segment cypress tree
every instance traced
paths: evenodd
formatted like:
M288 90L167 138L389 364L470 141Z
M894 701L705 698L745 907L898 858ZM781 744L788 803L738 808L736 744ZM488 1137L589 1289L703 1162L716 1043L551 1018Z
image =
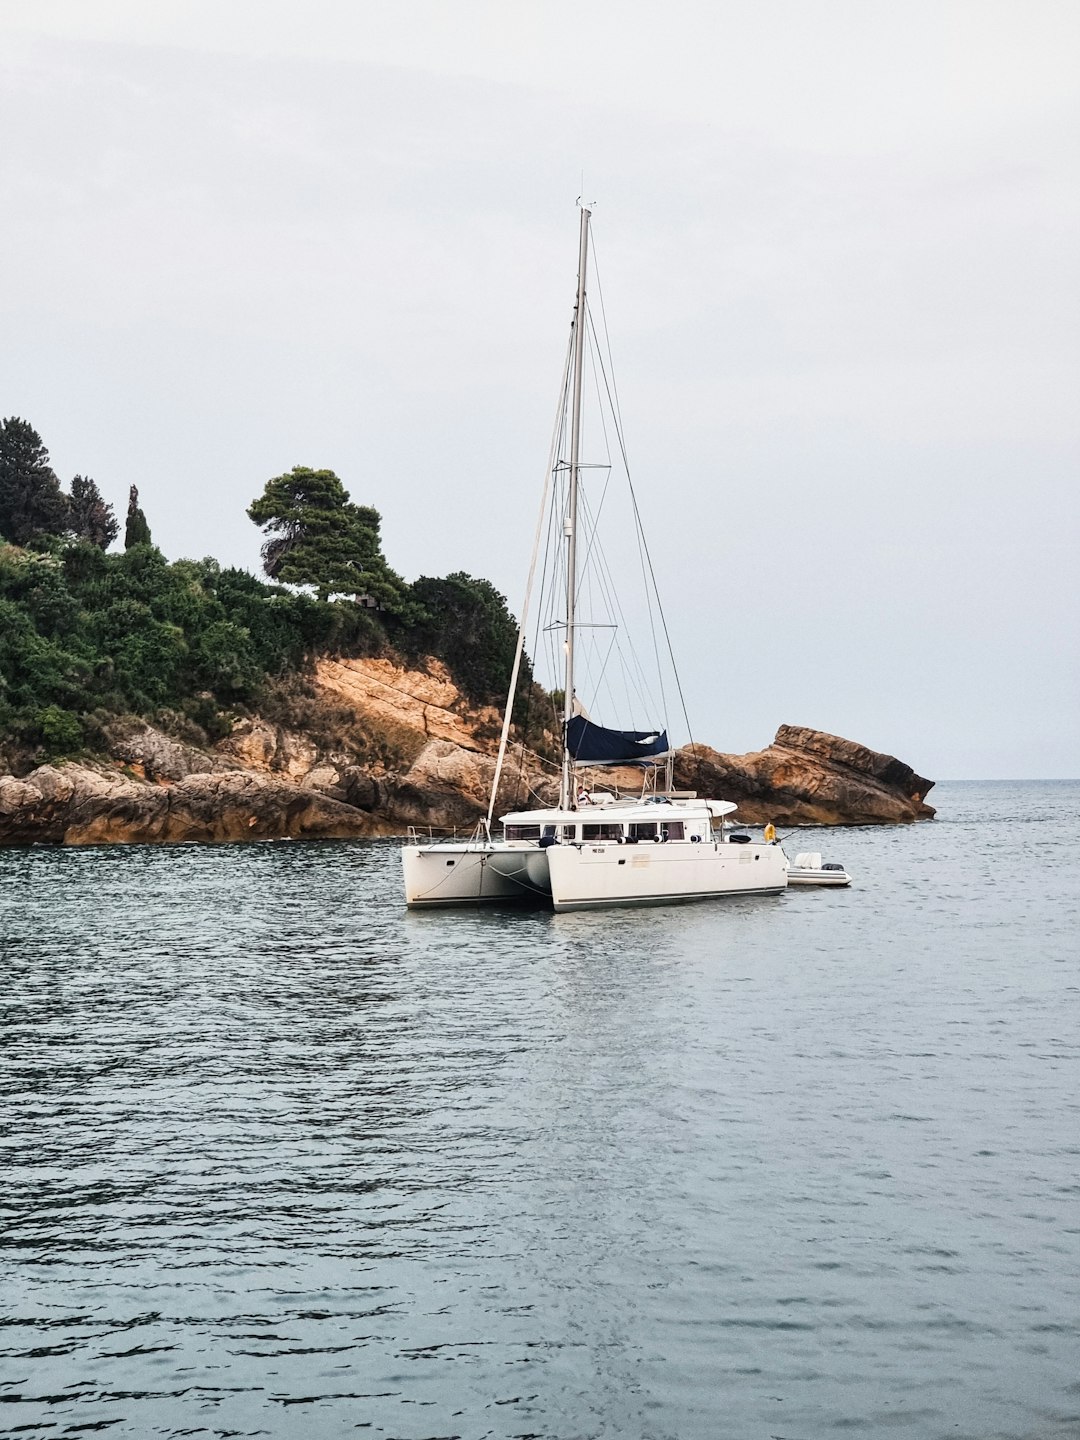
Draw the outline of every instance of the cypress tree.
M24 545L37 536L45 534L61 535L68 525L68 502L50 465L48 453L36 431L25 421L15 416L0 421L0 536L17 545Z
M125 550L130 550L133 546L152 543L150 528L139 503L138 488L132 483L129 492L129 499L126 519L124 543Z

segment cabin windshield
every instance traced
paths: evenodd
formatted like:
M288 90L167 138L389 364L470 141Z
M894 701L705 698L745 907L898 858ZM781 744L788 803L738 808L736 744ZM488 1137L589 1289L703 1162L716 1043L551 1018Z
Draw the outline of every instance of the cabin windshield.
M505 825L504 830L504 837L506 841L525 841L538 840L540 836L540 827L536 825Z
M582 824L582 839L587 842L601 840L616 841L622 838L623 832L623 825L612 823Z

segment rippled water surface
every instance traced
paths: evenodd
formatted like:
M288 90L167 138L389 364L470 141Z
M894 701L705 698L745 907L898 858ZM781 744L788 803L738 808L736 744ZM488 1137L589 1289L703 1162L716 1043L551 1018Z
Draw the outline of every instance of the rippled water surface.
M938 822L912 829L800 835L788 850L819 847L857 876L851 891L792 891L778 898L609 914L404 913L396 845L390 842L0 852L0 1155L0 1433L5 1435L511 1437L812 1437L883 1432L900 1438L1080 1435L1080 869L1080 784L940 785Z

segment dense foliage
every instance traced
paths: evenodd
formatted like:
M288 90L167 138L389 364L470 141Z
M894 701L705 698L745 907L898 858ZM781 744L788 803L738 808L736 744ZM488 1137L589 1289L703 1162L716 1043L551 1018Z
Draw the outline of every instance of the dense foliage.
M226 734L234 716L269 702L272 689L303 673L319 655L397 654L416 661L431 654L445 661L465 695L479 704L502 703L511 674L518 632L502 596L486 581L461 573L406 584L388 565L381 551L378 511L352 502L336 474L299 467L270 481L248 513L268 536L263 552L266 572L292 586L309 585L316 595L265 582L239 569L223 569L214 559L169 561L153 545L135 486L130 490L122 554L105 553L120 531L115 516L92 480L76 475L69 497L62 492L37 433L21 420L7 420L0 435L0 768L106 746L103 728L116 715L144 715L198 743ZM519 695L531 697L534 689L526 660Z
M445 662L466 694L480 702L505 699L512 671L517 641L517 624L508 611L505 598L487 581L458 571L444 578L420 577L410 589L419 614L404 638L406 649L415 656L433 655ZM523 683L528 684L532 679L527 659L523 661Z
M412 621L373 612L346 601L329 603L267 584L239 569L223 569L212 559L169 563L154 546L137 545L120 554L108 555L89 540L54 542L34 550L0 546L0 730L14 746L51 755L96 747L109 716L135 713L186 726L189 739L216 738L227 731L231 714L257 707L272 679L300 670L318 654L363 655L395 649L414 659L431 653L444 659L466 694L480 703L498 703L503 698L513 660L516 630L501 598L487 582L458 574L443 580L425 578L405 592Z
M254 703L268 678L301 665L310 653L342 642L350 648L379 642L367 617L266 586L243 570L223 569L213 560L168 562L153 546L137 545L119 555L107 555L90 542L57 543L40 551L0 549L0 728L12 742L54 753L95 746L102 721L115 714L159 715L166 710L199 726L211 738L227 730L229 709Z

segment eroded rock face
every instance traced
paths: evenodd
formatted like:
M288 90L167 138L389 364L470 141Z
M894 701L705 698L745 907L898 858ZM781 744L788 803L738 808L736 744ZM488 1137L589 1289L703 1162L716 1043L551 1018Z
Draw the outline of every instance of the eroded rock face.
M229 736L215 746L215 755L220 761L251 770L273 773L297 782L303 781L318 764L320 758L318 748L308 737L273 725L257 716L239 720Z
M936 812L924 800L933 784L896 759L827 733L782 724L770 748L744 755L727 755L701 745L678 752L676 783L704 794L738 803L737 818L752 825L772 821L779 825L814 826L894 824L932 818Z
M44 765L24 778L0 777L0 844L61 843L65 844L205 842L293 837L329 838L402 833L408 828L469 832L487 812L497 746L497 714L467 706L441 664L410 672L385 660L320 661L316 679L334 714L362 718L364 735L388 736L382 757L358 758L345 743L327 743L254 717L239 722L230 737L207 752L175 740L141 721L116 722L108 734L114 763ZM677 787L738 803L738 818L750 824L771 820L780 825L896 824L934 816L924 799L932 785L899 760L823 732L784 724L767 750L734 756L700 746L680 752L675 766ZM555 803L558 783L534 757L513 752L506 763L494 814ZM602 784L632 795L641 784L638 771L604 772ZM392 769L384 755L399 757Z
M176 740L144 722L129 719L113 723L107 730L110 753L114 759L131 768L134 772L152 780L179 781L192 774L211 773L231 768L227 760Z
M246 771L192 774L172 784L161 784L80 765L66 765L61 769L45 765L20 782L0 777L0 844L56 843L70 845L199 842L285 838L338 838L380 832L371 815L346 804L291 784Z
M492 734L497 736L502 716L492 707L470 707L441 661L430 659L425 670L408 670L383 657L339 660L321 659L316 663L315 682L323 693L384 727L411 730L424 740L443 740L469 751L483 751L489 748Z
M914 804L923 802L934 782L919 776L907 765L894 757L876 752L858 744L824 732L785 724L780 727L773 742L774 746L820 758L831 765L840 766L869 777L888 789L900 791Z
M384 791L387 812L400 822L420 828L443 829L471 828L487 811L496 762L495 756L465 750L445 740L431 740L402 777ZM554 803L558 789L533 766L522 773L516 763L505 766L494 811L495 817L517 808Z

